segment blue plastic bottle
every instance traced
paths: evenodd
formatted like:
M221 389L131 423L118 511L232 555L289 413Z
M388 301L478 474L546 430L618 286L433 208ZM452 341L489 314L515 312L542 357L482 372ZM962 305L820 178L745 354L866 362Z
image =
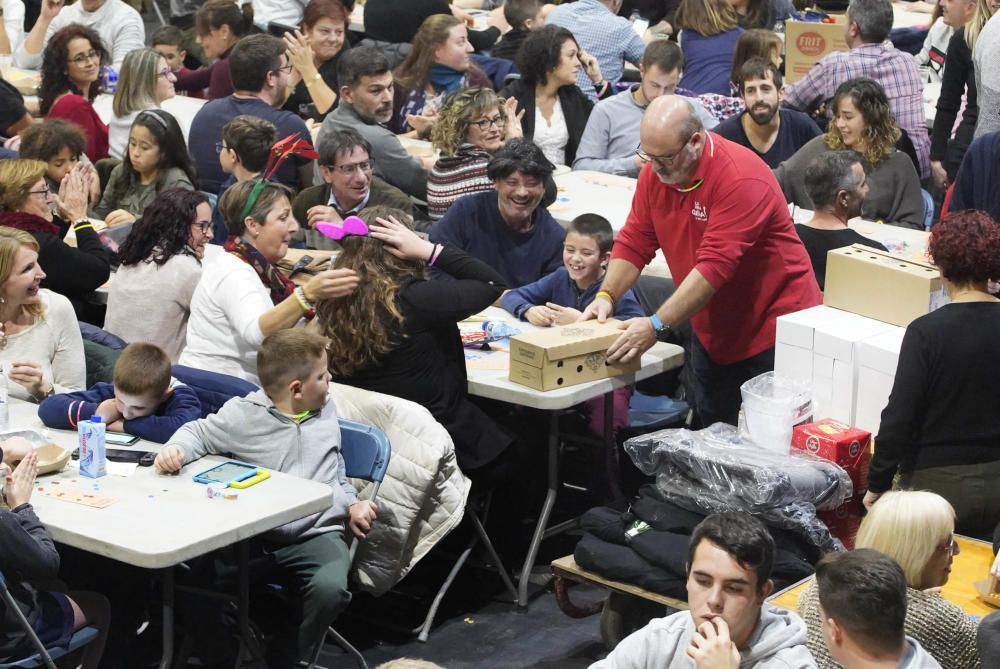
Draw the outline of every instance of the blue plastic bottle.
M81 422L78 426L80 459L79 457L80 475L92 478L100 478L107 474L105 435L106 428L100 415L93 415L88 422Z
M113 95L116 90L118 78L118 73L113 68L106 66L101 66L98 83L99 83L99 90L107 94Z

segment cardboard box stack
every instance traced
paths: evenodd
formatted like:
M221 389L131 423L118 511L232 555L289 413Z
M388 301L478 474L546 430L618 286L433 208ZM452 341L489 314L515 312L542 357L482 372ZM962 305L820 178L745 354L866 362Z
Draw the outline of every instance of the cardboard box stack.
M615 376L625 373L637 371L640 367L640 360L636 359L626 365L609 365L606 361L606 350L620 336L619 321L610 320L603 324L593 321L533 330L510 338L510 357L509 380L539 390L545 391Z
M841 466L850 475L855 493L835 510L820 511L816 514L828 527L833 535L849 549L853 549L856 536L861 520L862 501L866 491L871 455L871 433L832 419L826 419L797 427L793 430L792 447L810 453Z
M793 83L804 77L811 67L823 57L834 51L848 51L845 36L846 19L844 15L831 16L832 23L807 22L790 20L785 22L785 83Z

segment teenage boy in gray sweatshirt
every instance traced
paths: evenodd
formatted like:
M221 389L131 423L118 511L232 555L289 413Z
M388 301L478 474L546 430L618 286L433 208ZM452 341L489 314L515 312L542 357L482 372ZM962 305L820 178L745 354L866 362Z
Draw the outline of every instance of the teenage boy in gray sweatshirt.
M764 603L774 588L770 578L775 549L774 542L763 523L747 513L723 513L710 515L694 529L689 546L687 586L689 609L651 622L623 640L605 659L591 665L590 669L815 669L816 664L806 645L806 625L796 614Z
M328 484L332 493L332 506L324 511L283 525L263 536L264 548L290 584L295 598L301 600L301 616L289 616L268 651L268 666L274 669L292 667L314 647L324 632L351 600L347 579L350 563L349 552L343 534L346 521L357 538L363 540L376 516L377 506L369 500L359 500L345 475L345 467L340 448L340 430L334 402L328 400L327 338L301 329L287 329L266 337L257 355L257 369L263 390L227 402L218 413L182 426L170 439L155 459L155 466L164 473L176 473L186 464L209 454L231 453L233 458L277 471Z

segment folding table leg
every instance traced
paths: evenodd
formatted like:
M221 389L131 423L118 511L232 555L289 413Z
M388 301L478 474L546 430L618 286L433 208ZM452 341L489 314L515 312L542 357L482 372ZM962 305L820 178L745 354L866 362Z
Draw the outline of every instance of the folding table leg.
M174 649L174 577L173 566L161 570L163 576L162 611L162 619L163 652L159 665L160 669L170 669L173 661Z
M240 636L239 650L237 656L236 669L239 669L254 656L251 647L251 634L249 618L249 543L245 539L237 544L238 567L239 573L238 596L238 620Z
M521 572L518 585L518 606L525 607L528 603L528 588L531 572L535 564L536 557L547 526L549 517L554 506L558 490L559 480L558 462L559 450L559 415L557 411L550 411L550 420L548 444L547 492Z

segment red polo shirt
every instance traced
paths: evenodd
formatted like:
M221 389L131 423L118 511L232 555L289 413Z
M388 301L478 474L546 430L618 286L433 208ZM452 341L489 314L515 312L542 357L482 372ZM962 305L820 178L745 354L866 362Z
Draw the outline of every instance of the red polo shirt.
M661 182L648 164L642 169L628 219L616 239L612 257L626 260L641 269L653 259L657 247L661 248L678 287L692 270L696 268L717 291L707 306L691 319L693 329L714 363L731 364L751 357L775 345L776 317L820 304L823 300L807 253L796 232L783 194L769 167L749 150L709 132L707 142L692 183L701 184L684 192Z

